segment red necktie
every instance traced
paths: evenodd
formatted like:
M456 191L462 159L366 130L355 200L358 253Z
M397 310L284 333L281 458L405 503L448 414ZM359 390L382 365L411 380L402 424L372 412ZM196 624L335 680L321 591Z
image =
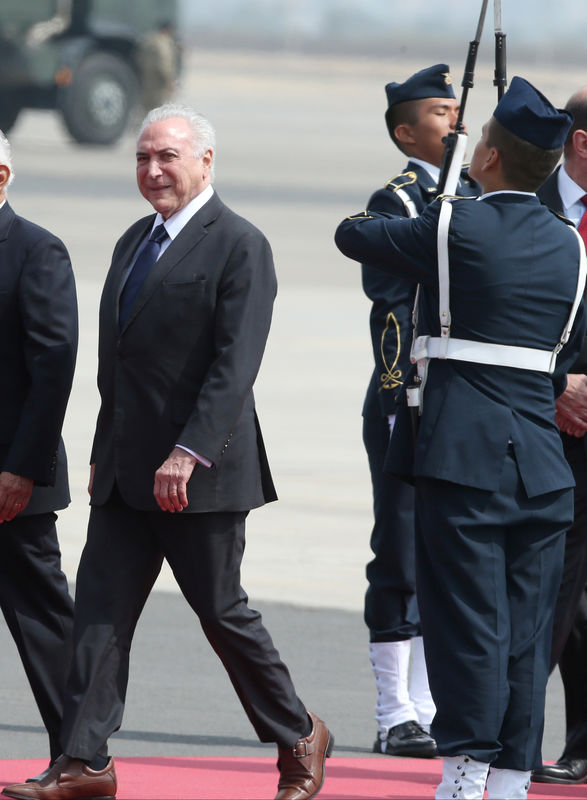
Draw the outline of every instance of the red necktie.
M578 231L585 243L587 248L587 209L583 214L578 226ZM587 207L587 194L581 198L581 202Z

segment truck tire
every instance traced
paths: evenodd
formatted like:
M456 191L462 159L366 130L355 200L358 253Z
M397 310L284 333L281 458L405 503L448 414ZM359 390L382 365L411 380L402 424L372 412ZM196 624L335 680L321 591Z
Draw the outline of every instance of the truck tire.
M127 126L130 114L136 102L138 90L137 79L132 69L120 57L104 52L89 55L74 72L72 84L61 92L59 102L62 115L67 130L78 143L87 144L109 145L115 143L124 132Z
M2 91L0 94L0 128L4 133L8 133L14 125L18 117L21 110L21 106L17 101L15 96L9 91Z

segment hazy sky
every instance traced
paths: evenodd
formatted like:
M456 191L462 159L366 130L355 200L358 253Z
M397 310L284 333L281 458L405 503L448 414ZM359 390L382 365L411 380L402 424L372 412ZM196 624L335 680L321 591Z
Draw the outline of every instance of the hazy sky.
M217 0L213 3L202 3L191 0L183 0L185 25L189 29L198 28L221 33L271 37L287 34L309 39L336 38L343 40L367 40L380 41L386 37L395 46L401 46L402 37L411 40L419 36L429 40L441 34L444 38L452 32L457 40L473 39L481 7L481 0L373 0L365 2L354 0ZM566 54L570 43L579 49L579 54L584 53L587 36L587 0L502 0L502 27L511 42ZM489 0L483 41L493 35L494 21L494 2Z

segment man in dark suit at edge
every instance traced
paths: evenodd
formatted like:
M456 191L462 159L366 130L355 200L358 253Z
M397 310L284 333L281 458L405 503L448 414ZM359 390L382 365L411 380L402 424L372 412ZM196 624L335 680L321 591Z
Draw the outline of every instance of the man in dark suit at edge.
M0 131L0 373L0 535L3 547L0 568L0 605L20 655L42 719L49 735L51 762L59 756L63 695L70 662L73 622L73 604L63 572L55 522L57 510L66 508L70 501L66 458L61 432L74 373L78 336L77 302L74 278L68 253L63 243L54 234L15 214L5 197L13 176L10 144Z
M587 783L587 436L587 339L581 354L567 376L567 388L557 401L557 422L561 430L565 455L573 471L575 480L574 521L566 536L564 570L555 613L551 659L551 670L558 664L564 688L566 716L566 740L564 750L556 764L546 764L533 772L532 779L539 782L570 784ZM574 120L565 143L563 164L549 177L538 193L543 202L572 221L587 242L587 86L571 96L566 106Z
M91 459L91 509L88 533L77 576L73 664L66 692L61 755L43 782L5 787L5 796L65 800L73 790L83 797L114 798L117 786L113 759L108 756L107 739L121 725L128 674L129 651L136 623L165 558L218 655L260 740L278 744L280 778L276 800L308 800L320 791L333 740L324 722L305 709L258 613L249 608L239 577L245 541L245 519L249 510L276 499L251 390L260 365L270 325L276 282L271 250L264 234L224 205L212 187L216 134L206 118L183 106L169 105L153 109L144 120L137 141L137 180L140 191L157 212L133 224L117 243L101 299L98 379L101 401Z
M346 256L421 282L417 330L412 355L419 369L406 393L412 407L400 406L385 468L414 482L416 490L416 555L418 598L430 685L436 709L431 731L443 760L443 777L436 791L436 799L482 800L487 786L488 798L526 799L532 770L541 764L540 750L554 606L562 572L565 533L572 521L574 482L555 423L555 398L564 391L567 371L579 353L586 330L582 298L587 268L584 245L576 231L542 205L535 193L558 161L573 117L553 105L527 81L515 76L485 126L468 170L484 191L479 199L445 199L428 205L418 218L408 220L367 211L341 222L335 240ZM420 412L416 436L410 410Z
M429 734L434 708L428 684L417 601L414 556L414 488L383 471L383 466L391 429L395 420L397 400L410 366L409 355L412 337L412 315L417 283L391 276L367 264L362 264L362 287L372 303L370 321L374 367L363 406L363 439L368 456L373 492L374 522L370 542L374 556L366 568L368 586L365 597L364 616L369 632L369 654L377 689L375 716L378 729L373 751L393 756L432 757L436 755L436 744ZM368 204L369 209L414 218L437 196L440 169L445 149L444 139L455 127L459 110L448 65L437 64L417 72L402 83L390 82L385 87L388 106L385 119L390 138L408 160L405 170L372 195ZM464 169L456 194L467 196L478 194L478 190Z

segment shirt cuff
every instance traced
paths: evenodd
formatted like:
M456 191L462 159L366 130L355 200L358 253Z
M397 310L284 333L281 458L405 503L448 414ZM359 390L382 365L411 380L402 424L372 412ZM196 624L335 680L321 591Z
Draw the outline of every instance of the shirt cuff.
M176 444L176 448L177 447L187 452L196 458L199 463L208 468L210 468L213 462L197 453L186 447L180 444Z

